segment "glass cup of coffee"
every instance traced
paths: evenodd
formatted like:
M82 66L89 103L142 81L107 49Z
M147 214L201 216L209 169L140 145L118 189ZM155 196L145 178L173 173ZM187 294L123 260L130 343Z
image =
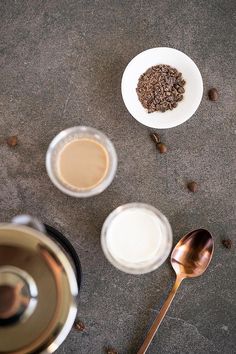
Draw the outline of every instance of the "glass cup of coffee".
M104 191L111 183L115 175L117 167L117 155L114 147L112 143L105 134L91 127L77 126L62 131L53 139L49 146L46 156L46 164L47 172L53 184L65 194L76 197L88 197L96 195Z
M120 270L132 274L142 274L150 272L158 268L167 258L172 248L172 230L168 220L159 210L150 205L139 203L130 203L121 206L114 210L107 218L104 223L101 233L101 243L103 251L106 257L111 264Z

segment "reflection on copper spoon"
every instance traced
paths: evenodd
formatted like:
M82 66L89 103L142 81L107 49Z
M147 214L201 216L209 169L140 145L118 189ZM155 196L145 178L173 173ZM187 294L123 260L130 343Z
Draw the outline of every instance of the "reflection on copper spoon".
M183 279L201 276L207 268L212 258L214 247L214 242L210 233L204 229L197 229L184 236L177 244L173 250L171 256L171 263L176 275L176 281L169 295L149 331L145 340L137 354L144 354L147 350L161 323L170 306L175 295Z

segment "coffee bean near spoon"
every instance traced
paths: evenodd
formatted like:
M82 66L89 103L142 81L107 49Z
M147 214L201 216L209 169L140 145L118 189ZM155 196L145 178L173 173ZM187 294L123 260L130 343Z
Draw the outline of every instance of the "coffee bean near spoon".
M230 239L226 239L222 240L222 243L225 248L230 249L232 248L232 240Z

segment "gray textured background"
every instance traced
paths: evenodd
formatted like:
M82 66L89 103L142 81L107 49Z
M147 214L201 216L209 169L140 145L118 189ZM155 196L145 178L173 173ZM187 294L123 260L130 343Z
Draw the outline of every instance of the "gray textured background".
M146 331L160 308L174 281L174 274L167 261L159 270L145 276L129 276L114 269L105 259L100 247L100 232L102 224L109 212L119 205L127 202L142 201L158 207L169 219L173 228L175 243L184 233L203 225L213 233L215 240L215 254L209 270L203 277L183 283L171 308L150 348L149 353L171 354L236 353L236 307L235 247L230 251L223 248L220 241L227 236L236 241L235 202L236 147L235 102L234 80L235 72L235 1L171 1L149 0L143 1L119 0L115 1L95 0L91 1L41 0L19 1L0 1L0 132L2 141L7 135L18 134L20 144L12 150L2 142L0 146L0 193L1 221L8 221L18 213L31 213L64 232L73 243L81 259L84 273L84 280L79 307L79 316L87 328L86 333L72 332L57 353L72 353L95 354L103 353L106 346L111 345L121 353L135 353L144 338ZM158 154L148 136L149 130L138 123L129 115L121 99L120 83L123 70L132 57L145 49L160 46L174 47L188 54L199 66L204 82L204 98L195 116L181 126L160 132L169 149L166 155ZM46 173L44 163L46 150L52 138L62 129L81 124L92 126L102 130L112 139L118 152L119 162L117 176L108 190L93 199L79 200L65 196L52 185ZM207 90L213 86L220 90L220 101L214 104L207 99ZM193 195L186 190L185 183L192 179L199 183L199 192Z

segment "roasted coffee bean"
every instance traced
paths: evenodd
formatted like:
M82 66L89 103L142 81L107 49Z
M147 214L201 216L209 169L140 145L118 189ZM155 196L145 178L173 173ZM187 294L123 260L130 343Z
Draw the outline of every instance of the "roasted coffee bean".
M222 244L223 244L225 248L230 249L232 248L232 240L228 239L224 239L223 241L222 239Z
M208 95L209 99L213 101L217 101L219 98L219 94L217 89L215 88L213 88L208 91Z
M198 187L196 182L192 181L193 182L189 182L187 186L190 191L194 193L197 191Z
M85 330L85 326L83 322L78 319L74 322L74 327L77 331L82 332L86 331Z
M156 106L154 105L152 106L148 109L148 112L151 113L156 111Z
M172 91L175 98L176 97L178 96L178 91L174 88Z
M181 101L183 99L183 95L178 95L176 99L177 102Z
M163 104L163 107L166 108L167 108L168 102L166 100Z
M14 147L18 144L18 140L17 136L11 136L7 138L6 141L8 146L10 147Z
M173 102L172 105L173 108L176 108L177 107L177 103L175 102Z
M183 87L179 87L178 90L179 94L180 92L181 94L185 92L185 89Z
M167 152L167 148L165 144L160 142L160 143L157 144L157 149L158 149L160 153L166 153Z

